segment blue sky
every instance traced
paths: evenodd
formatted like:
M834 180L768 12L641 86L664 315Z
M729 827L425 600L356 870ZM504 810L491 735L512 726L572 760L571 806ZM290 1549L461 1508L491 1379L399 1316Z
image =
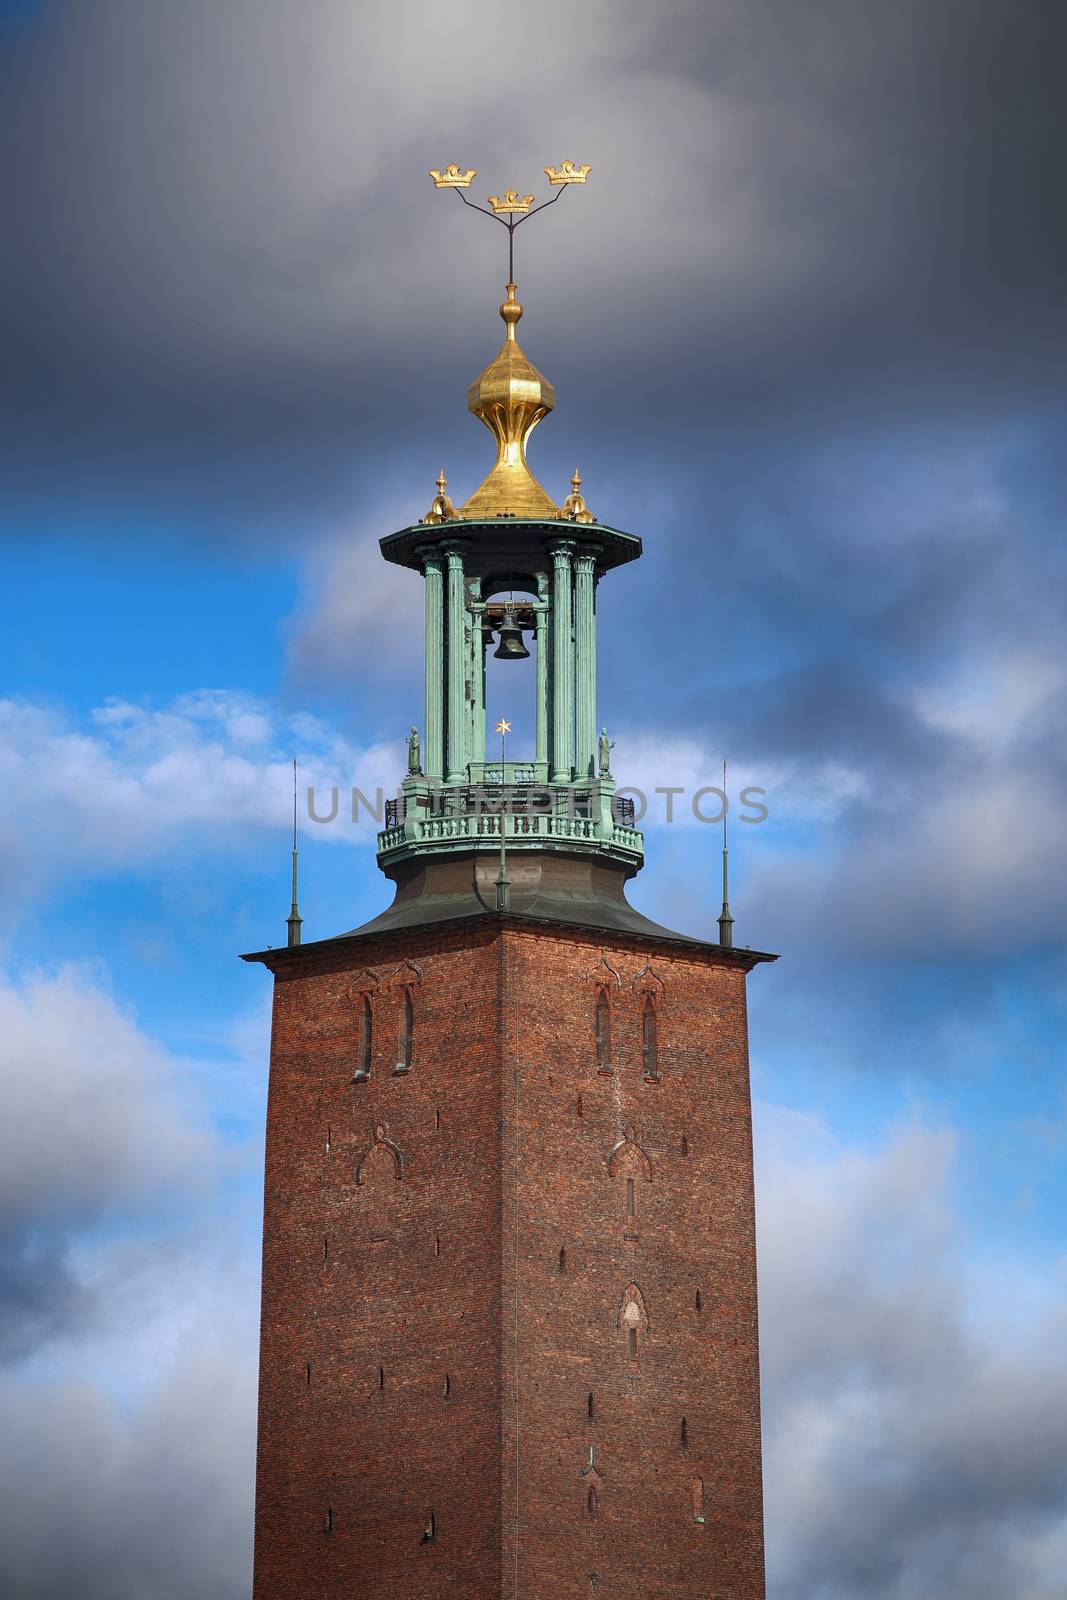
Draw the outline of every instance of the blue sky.
M465 387L497 347L503 270L495 232L431 189L425 169L456 158L480 167L478 184L528 186L564 153L594 164L591 183L518 238L523 348L557 387L558 405L531 445L534 472L559 499L577 459L592 511L645 540L645 558L600 589L600 706L621 778L645 788L730 782L767 788L768 821L733 831L735 938L783 955L749 984L759 1189L768 1541L772 1600L1054 1599L1067 1589L1064 973L1064 266L1060 25L1040 4L786 4L542 5L508 36L528 96L503 87L493 7L297 8L280 2L127 6L6 7L0 90L17 221L0 267L14 338L4 372L5 671L0 688L0 1045L12 1114L0 1143L0 1434L20 1468L0 1518L0 1585L34 1598L248 1593L261 1152L270 999L265 975L236 956L285 937L290 755L319 791L394 785L422 696L419 581L379 561L376 540L425 512L441 462L458 496L484 476L491 446L464 407ZM717 912L718 832L652 804L635 905L682 931L709 932ZM369 827L303 827L301 907L308 939L355 927L387 902ZM46 1510L60 1495L76 1507L59 1537Z

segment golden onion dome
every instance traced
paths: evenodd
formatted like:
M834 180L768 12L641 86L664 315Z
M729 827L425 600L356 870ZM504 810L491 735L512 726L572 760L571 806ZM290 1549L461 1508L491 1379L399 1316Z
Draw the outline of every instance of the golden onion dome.
M555 389L529 361L517 341L515 330L524 310L515 298L516 286L510 282L500 312L506 328L506 338L499 352L468 390L468 407L490 430L497 443L497 461L486 479L459 512L466 518L490 517L502 514L533 518L558 516L559 509L529 471L525 453L526 443L535 425L555 407Z

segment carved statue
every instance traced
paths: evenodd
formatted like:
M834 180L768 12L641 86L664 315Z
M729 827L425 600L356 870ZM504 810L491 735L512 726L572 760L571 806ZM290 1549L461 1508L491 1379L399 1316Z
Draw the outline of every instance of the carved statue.
M408 766L409 776L421 775L422 770L421 763L420 737L417 727L413 725L407 741L408 749Z
M598 743L598 759L600 776L605 777L610 776L610 753L616 742L608 739L606 727L601 727Z

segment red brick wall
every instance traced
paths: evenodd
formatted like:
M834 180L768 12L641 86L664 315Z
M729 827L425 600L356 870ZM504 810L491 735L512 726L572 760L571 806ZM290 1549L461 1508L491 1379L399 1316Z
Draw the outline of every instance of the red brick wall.
M596 1595L748 1600L763 1594L762 1515L751 1137L743 971L698 956L588 944L540 933L507 934L505 1073L514 1097L504 1110L504 1564L525 1600ZM612 1072L597 1073L594 1031L596 994L603 987L611 1009ZM641 1014L648 995L656 1009L659 1080L645 1081ZM637 1359L632 1361L619 1317L631 1283L640 1291ZM516 1411L515 1316L516 1261L518 1276L518 1547L513 1449ZM692 1485L704 1483L704 1523L693 1521ZM633 1179L633 1216L627 1214L627 1177ZM589 1484L596 1489L596 1516L588 1512ZM586 1472L592 1445L597 1478Z
M528 1600L614 1594L634 1599L753 1600L762 1595L762 1532L751 1149L743 969L711 954L513 924L382 937L326 960L317 952L278 964L269 1092L255 1600L509 1595ZM597 1072L593 1011L601 988L611 1006L611 1072ZM411 1072L394 1074L404 987L411 989L415 1022ZM371 1077L354 1085L363 994L375 1016ZM655 1006L659 1082L645 1080L641 1017L647 999ZM619 1318L631 1283L639 1289L636 1361ZM693 1480L704 1483L704 1523L693 1521ZM437 1538L421 1542L431 1510Z
M485 939L448 952L424 940L412 970L399 943L366 951L366 966L306 977L280 975L276 984L268 1112L255 1585L256 1600L318 1600L330 1596L495 1594L499 1568L499 1143L497 1069L497 960ZM415 1022L411 1071L396 1076L398 1026L405 983L412 985ZM362 994L370 995L374 1021L371 1076L354 1085ZM420 1538L431 1510L443 1536L424 1546ZM374 1137L380 1127L404 1163L399 1182L390 1145ZM376 1150L359 1184L358 1165Z

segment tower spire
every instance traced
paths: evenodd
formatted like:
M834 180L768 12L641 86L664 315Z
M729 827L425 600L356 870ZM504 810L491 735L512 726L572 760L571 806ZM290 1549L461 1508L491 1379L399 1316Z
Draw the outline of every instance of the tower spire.
M292 859L292 899L290 915L287 920L288 934L288 947L300 946L302 919L298 910L297 872L298 866L297 837L297 759L294 754L293 761L293 836Z
M730 948L733 943L733 919L730 913L728 894L728 847L727 824L728 803L727 794L727 763L724 758L723 767L723 829L722 874L723 897L721 912L718 919L719 935L719 945Z

